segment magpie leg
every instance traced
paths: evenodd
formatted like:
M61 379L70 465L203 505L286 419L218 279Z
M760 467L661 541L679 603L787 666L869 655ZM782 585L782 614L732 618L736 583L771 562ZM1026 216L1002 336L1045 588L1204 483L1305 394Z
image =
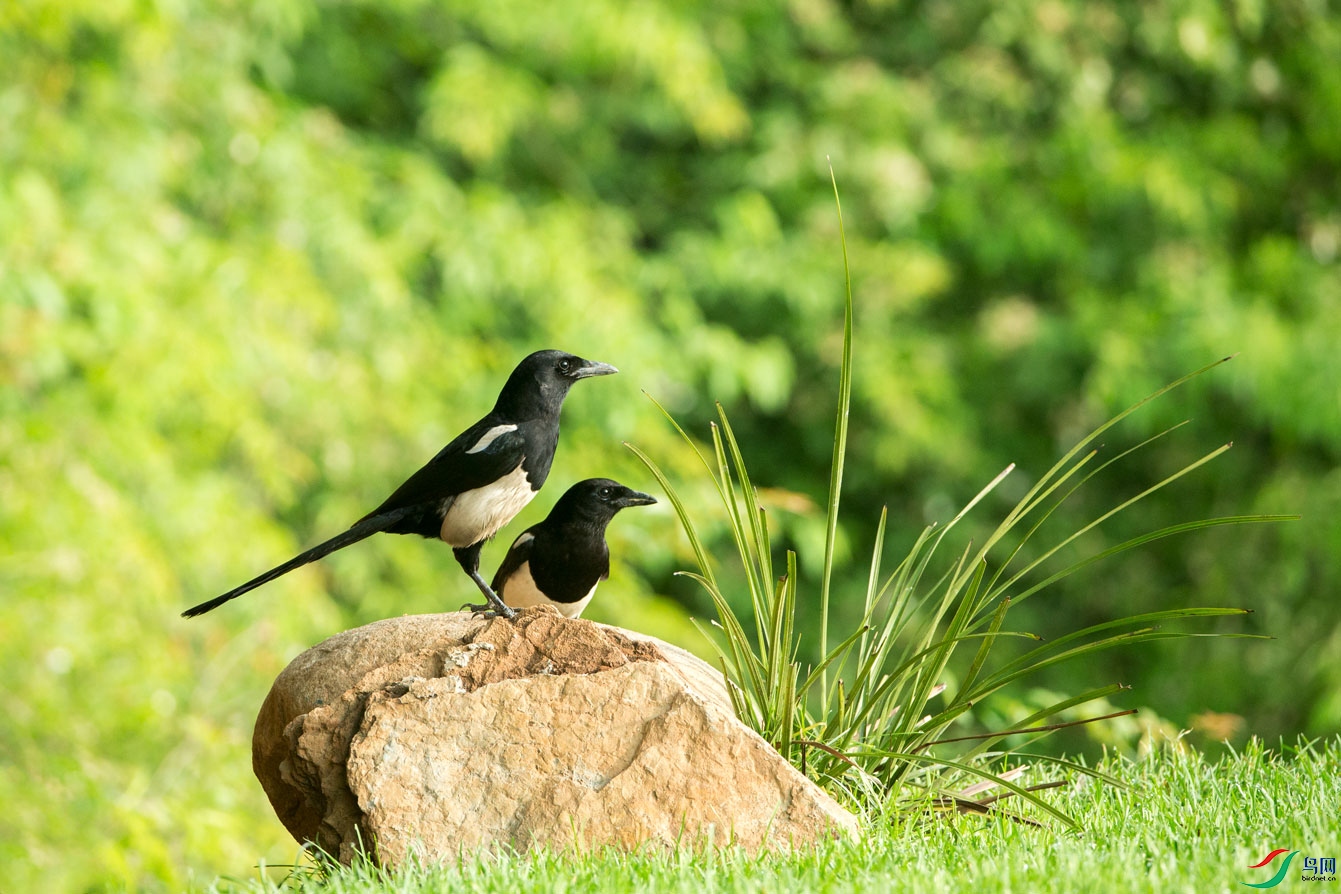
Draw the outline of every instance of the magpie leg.
M480 552L482 545L482 541L471 546L453 549L454 555L462 567L471 578L485 598L487 603L480 605L468 603L462 606L490 618L499 616L509 619L516 618L516 612L502 601L481 576L478 569Z
M516 611L504 603L476 571L470 575L488 602L481 605L467 603L462 608L468 608L473 612L482 613L488 618L501 616L510 619L516 618Z

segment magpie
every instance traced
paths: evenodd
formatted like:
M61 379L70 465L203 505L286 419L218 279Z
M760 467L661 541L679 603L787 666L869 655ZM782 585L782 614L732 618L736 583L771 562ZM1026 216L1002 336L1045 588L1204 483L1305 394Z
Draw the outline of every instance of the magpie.
M578 617L591 600L599 583L609 576L609 551L604 536L608 522L623 508L657 503L653 497L633 490L607 478L592 478L577 483L564 493L544 520L530 527L516 538L494 577L491 587L509 607L517 608L539 605L551 605L567 618Z
M483 594L488 604L471 608L510 618L516 613L501 600L478 573L481 546L533 499L547 478L557 445L561 406L571 386L580 379L616 373L616 367L552 349L530 354L513 370L491 411L453 440L391 494L382 504L345 531L238 587L183 612L184 617L196 617L286 573L380 532L421 535L442 540L452 547L456 559Z

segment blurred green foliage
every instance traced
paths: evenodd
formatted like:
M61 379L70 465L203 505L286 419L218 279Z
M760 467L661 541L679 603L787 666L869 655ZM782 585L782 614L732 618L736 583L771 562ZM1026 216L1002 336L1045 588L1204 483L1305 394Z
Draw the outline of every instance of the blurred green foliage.
M1136 440L1190 415L1195 421L1156 450L1146 480L1105 480L1069 522L1138 491L1223 439L1236 445L1214 468L1112 525L1092 547L1175 521L1220 514L1301 511L1304 523L1176 540L1069 581L1031 616L1039 634L1176 604L1244 604L1273 642L1221 641L1113 655L1113 666L1066 670L1090 683L1133 682L1135 699L1181 724L1203 710L1242 714L1253 733L1341 728L1341 635L1333 611L1341 570L1341 276L1341 15L1327 0L957 2L928 0L532 3L521 0L22 1L0 7L0 786L0 889L70 890L122 883L173 886L295 852L250 776L247 739L269 681L295 653L339 629L390 614L452 609L473 595L445 549L406 538L375 538L190 624L176 614L344 527L489 407L509 368L527 351L551 345L617 364L625 373L573 393L551 486L502 537L541 517L566 483L594 473L649 485L620 440L636 441L674 475L694 467L640 390L651 392L692 428L725 402L785 541L801 548L804 575L818 575L839 341L841 261L827 167L831 158L843 193L857 304L856 378L840 572L859 594L879 506L891 506L889 554L901 554L924 522L946 519L1009 461L1021 482L985 510L1000 512L1080 434L1169 379L1235 350L1236 362L1138 417L1120 437ZM690 564L673 518L664 510L621 519L610 530L618 567L589 614L695 645L686 614L707 609L673 571Z

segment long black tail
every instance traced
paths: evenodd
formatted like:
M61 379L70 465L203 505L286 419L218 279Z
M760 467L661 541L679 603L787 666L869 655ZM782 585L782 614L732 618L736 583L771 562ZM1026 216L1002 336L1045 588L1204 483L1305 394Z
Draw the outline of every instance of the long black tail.
M306 551L263 574L219 596L188 609L182 613L183 618L191 618L206 613L229 601L289 572L382 531L399 521L406 511L401 510L362 519L346 531Z

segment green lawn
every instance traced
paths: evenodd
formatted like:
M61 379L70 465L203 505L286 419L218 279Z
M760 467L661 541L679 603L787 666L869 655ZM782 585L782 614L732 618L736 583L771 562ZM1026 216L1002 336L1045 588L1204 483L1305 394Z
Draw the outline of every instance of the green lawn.
M1273 750L1253 746L1216 762L1192 752L1167 751L1140 761L1112 760L1103 768L1125 782L1126 789L1084 781L1056 792L1054 803L1085 824L1080 833L973 816L909 818L894 824L872 822L861 839L784 857L750 858L729 852L665 855L610 854L469 860L461 865L400 872L379 878L370 870L346 870L323 880L314 871L287 878L276 869L195 886L194 890L242 892L308 891L351 892L537 891L552 894L568 891L937 891L1248 891L1239 882L1266 882L1282 865L1284 854L1262 869L1248 869L1277 847L1299 852L1277 890L1341 890L1341 882L1302 882L1305 857L1341 857L1341 740Z

